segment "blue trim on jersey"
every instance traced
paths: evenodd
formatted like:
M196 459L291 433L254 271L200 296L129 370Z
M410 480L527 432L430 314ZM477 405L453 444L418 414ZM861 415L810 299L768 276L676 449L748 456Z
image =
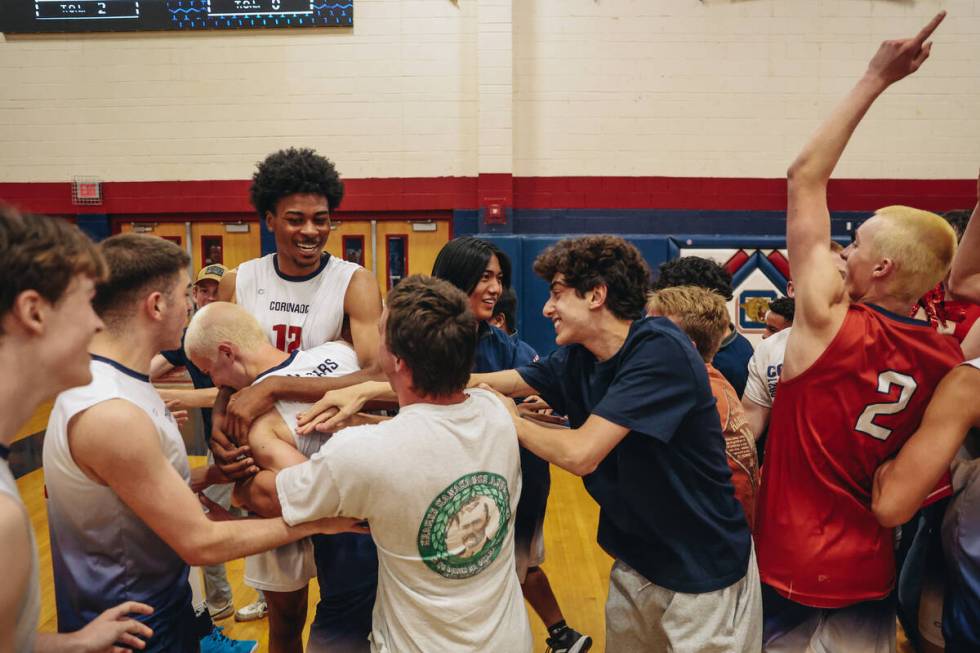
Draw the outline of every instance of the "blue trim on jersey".
M931 324L927 321L900 315L883 308L875 304L867 303L865 305L873 309L883 315L891 319L911 325L920 326L931 328Z
M282 279L291 282L304 282L314 278L322 272L326 267L330 259L330 253L324 253L321 257L321 261L317 270L306 275L297 275L299 276L287 275L280 271L278 264L278 254L273 255L274 272Z
M115 368L119 371L138 380L149 383L150 379L148 375L142 374L132 369L125 366L118 362L108 358L94 354L91 354L91 358L96 361L102 362Z
M4 445L0 444L0 459L8 460L10 455L10 448Z
M300 351L297 349L290 353L287 359L278 365L272 367L257 375L253 383L257 382L265 376L291 365Z

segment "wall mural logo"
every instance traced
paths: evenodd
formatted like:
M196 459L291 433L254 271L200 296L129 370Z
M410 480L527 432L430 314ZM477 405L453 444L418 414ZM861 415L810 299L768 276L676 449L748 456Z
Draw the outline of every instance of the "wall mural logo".
M424 516L418 535L418 547L420 555L428 567L445 578L464 579L480 573L498 557L506 537L510 520L510 496L506 479L499 475L487 472L478 472L463 476L442 491L430 505Z
M745 290L737 294L738 302L738 326L742 329L765 329L765 317L771 301L777 298L777 292L770 290Z
M784 294L789 276L789 264L784 250L768 248L720 247L715 242L710 248L687 247L679 250L679 256L701 256L718 262L731 274L734 297L729 306L737 330L757 344L765 328L765 316L771 301Z

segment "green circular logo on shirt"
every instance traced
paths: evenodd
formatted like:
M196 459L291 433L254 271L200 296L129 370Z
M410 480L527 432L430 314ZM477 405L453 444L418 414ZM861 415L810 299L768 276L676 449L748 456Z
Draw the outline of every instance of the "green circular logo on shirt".
M499 554L505 539L510 518L510 497L506 479L499 475L487 472L477 472L461 477L441 492L431 503L424 516L418 535L419 553L428 567L445 578L462 579L474 576L493 563Z

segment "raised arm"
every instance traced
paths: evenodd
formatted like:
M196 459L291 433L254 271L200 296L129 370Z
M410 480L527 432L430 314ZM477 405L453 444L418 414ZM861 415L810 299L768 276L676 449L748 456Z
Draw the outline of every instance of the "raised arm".
M978 200L969 221L966 229L960 241L958 249L953 261L949 279L949 291L958 299L980 304L980 179L978 179Z
M980 404L975 400L980 394L980 370L968 365L961 365L950 371L940 383L931 399L919 428L903 446L896 458L883 464L875 473L872 496L872 509L880 525L891 528L907 522L915 513L949 467L970 428L980 426Z
M789 379L807 368L829 344L843 321L848 301L842 280L827 249L831 234L827 195L827 187L830 177L855 129L878 96L894 83L916 71L930 54L931 44L927 40L945 17L945 12L940 12L913 38L883 42L864 75L814 134L788 170L787 247L796 290L796 313L783 373Z
M69 429L69 439L74 459L91 478L108 486L162 539L190 565L211 565L273 548L319 532L347 530L354 522L350 520L326 522L310 527L290 528L281 519L228 521L211 521L206 517L193 493L163 454L155 427L144 412L125 400L111 400L92 407L76 417Z

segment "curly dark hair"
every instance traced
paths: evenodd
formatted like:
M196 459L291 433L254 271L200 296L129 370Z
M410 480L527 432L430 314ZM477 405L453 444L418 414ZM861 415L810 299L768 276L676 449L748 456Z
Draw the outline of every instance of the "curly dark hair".
M709 289L719 294L728 301L733 297L732 277L724 267L710 259L694 256L685 256L662 263L659 267L659 274L653 285L653 291L671 287L691 285Z
M628 320L641 318L645 308L646 296L650 283L650 268L636 247L622 238L608 234L565 239L548 248L538 256L533 265L534 272L550 283L558 273L564 275L564 283L575 290L579 296L601 284L607 287L606 305L617 318Z
M275 213L277 203L281 198L298 193L319 195L326 198L330 211L334 211L340 204L344 194L344 186L334 165L331 161L308 148L290 148L271 154L258 164L250 190L250 199L261 220L265 219L267 213Z
M793 298L785 297L778 297L770 302L769 305L768 310L783 317L788 322L793 322L795 311L795 302Z

